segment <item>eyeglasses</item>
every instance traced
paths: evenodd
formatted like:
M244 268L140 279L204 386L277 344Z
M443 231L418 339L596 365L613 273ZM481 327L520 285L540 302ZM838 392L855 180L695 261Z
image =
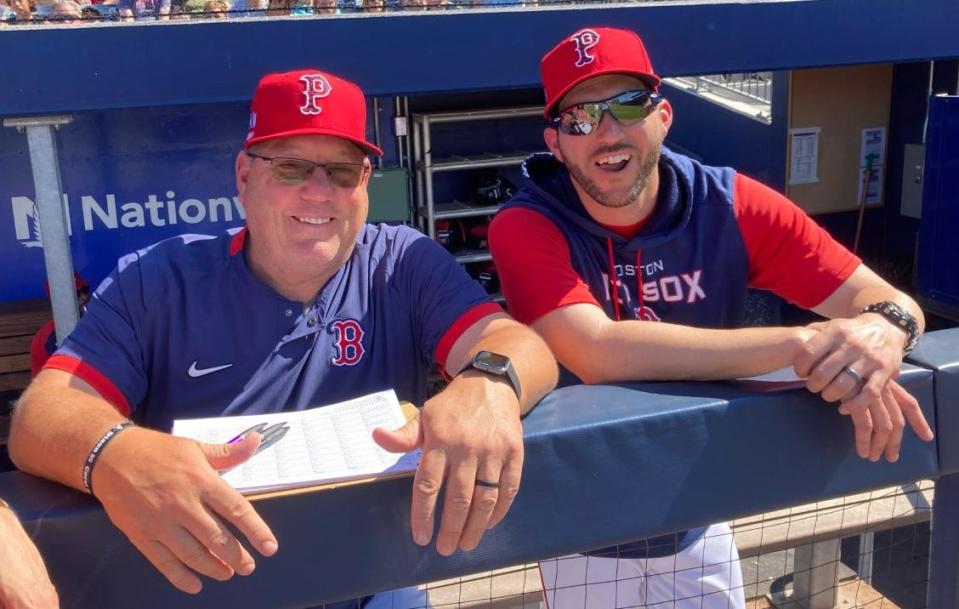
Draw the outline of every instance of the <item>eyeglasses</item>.
M278 181L287 185L300 185L311 177L316 168L322 168L332 185L340 188L349 189L355 188L359 185L366 170L366 165L362 163L336 162L328 163L316 163L303 159L280 157L268 157L246 151L246 155L252 158L264 160L270 162L273 177Z
M655 108L664 98L659 94L648 90L635 90L622 93L602 101L580 103L561 110L556 117L552 119L552 125L564 134L577 136L590 134L598 127L604 113L608 111L617 121L624 125L631 125L643 120L652 113Z

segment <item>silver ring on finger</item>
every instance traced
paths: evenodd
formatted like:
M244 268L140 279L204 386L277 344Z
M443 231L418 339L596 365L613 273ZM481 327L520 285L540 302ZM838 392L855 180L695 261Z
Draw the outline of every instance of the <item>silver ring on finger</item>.
M863 377L849 365L847 365L842 368L841 372L851 377L857 385L864 383Z
M499 488L500 485L499 482L493 482L478 478L475 481L477 486L488 488Z

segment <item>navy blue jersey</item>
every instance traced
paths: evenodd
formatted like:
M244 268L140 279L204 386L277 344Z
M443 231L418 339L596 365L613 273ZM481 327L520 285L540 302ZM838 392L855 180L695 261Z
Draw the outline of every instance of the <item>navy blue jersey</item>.
M454 340L477 319L501 310L441 246L409 227L366 226L360 233L351 257L308 304L286 299L251 274L242 251L245 232L215 236L186 235L170 239L122 258L117 269L100 285L79 324L47 366L74 372L141 425L169 431L175 418L205 417L305 409L393 387L400 399L423 405L427 375L433 361L443 364Z

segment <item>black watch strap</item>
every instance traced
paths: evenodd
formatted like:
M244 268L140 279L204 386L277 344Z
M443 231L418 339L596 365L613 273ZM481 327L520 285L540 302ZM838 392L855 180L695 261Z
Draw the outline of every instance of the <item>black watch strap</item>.
M458 374L468 369L474 369L506 380L512 387L519 400L522 394L519 378L509 358L500 354L488 351L481 351L476 353Z
M907 342L903 350L904 354L910 353L916 346L920 337L918 323L917 319L903 307L892 301L883 301L866 306L862 309L859 314L870 313L876 313L881 315L891 323L899 328L907 334Z

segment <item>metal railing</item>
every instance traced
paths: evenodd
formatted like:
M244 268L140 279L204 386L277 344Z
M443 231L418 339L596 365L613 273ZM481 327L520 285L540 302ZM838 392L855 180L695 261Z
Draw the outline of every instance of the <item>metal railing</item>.
M770 123L772 115L773 72L747 72L689 76L666 79L670 84L684 90L766 123Z

